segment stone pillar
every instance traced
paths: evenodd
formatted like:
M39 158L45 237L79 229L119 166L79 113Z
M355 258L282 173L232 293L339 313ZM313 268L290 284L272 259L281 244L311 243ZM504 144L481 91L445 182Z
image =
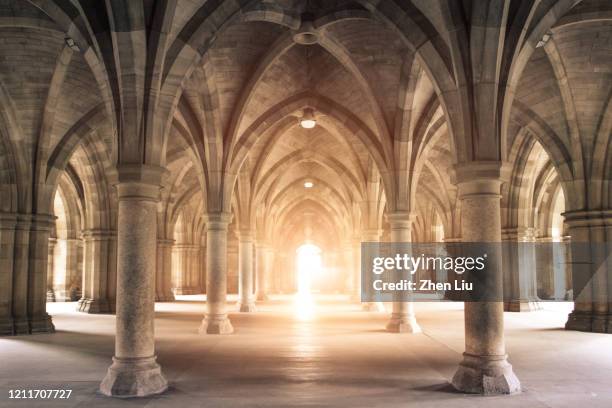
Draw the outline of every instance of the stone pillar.
M356 284L356 278L354 268L355 263L353 250L354 246L353 242L350 240L344 243L342 251L343 255L343 263L345 267L345 278L346 286L350 295L350 301L360 301L360 290ZM359 299L355 299L358 293Z
M198 247L192 244L175 244L172 250L176 261L174 262L176 269L176 286L173 292L177 295L191 295L200 293L200 290L198 286L199 280L199 272L197 268L199 261L196 257Z
M172 249L174 240L170 239L157 239L157 245L156 282L156 292L155 302L171 302L175 300L174 294L172 291Z
M38 214L36 215L31 215L31 220L29 242L29 251L27 297L27 308L30 333L46 333L55 331L51 318L46 311L47 287L47 275L49 242L50 234L55 222L55 217L51 215Z
M14 240L13 275L13 290L12 305L14 334L29 334L28 311L27 298L28 300L28 286L27 288L28 276L29 246L30 227L31 221L27 215L22 214L18 214L17 221L15 225Z
M494 394L506 394L520 391L520 383L507 360L504 336L503 304L501 300L492 302L465 302L465 343L466 350L463 355L463 359L451 382L457 390L469 393ZM456 167L459 196L461 203L461 236L464 242L479 242L497 245L501 242L500 179L501 164L494 162L480 162ZM489 255L487 261L486 277L488 281L483 283L497 291L501 295L503 289L501 262L499 251L493 256Z
M0 213L0 335L10 335L14 334L13 313L13 283L14 279L13 260L14 251L15 229L17 221L16 214Z
M256 278L257 282L256 293L256 301L265 301L269 300L268 293L268 289L270 286L270 281L271 276L267 259L267 244L259 241L256 246Z
M58 240L55 238L49 238L48 255L47 278L47 302L55 302L56 298L54 288L54 276L55 268L54 270L55 253L57 245Z
M361 240L365 242L379 242L383 231L376 229L369 229L362 232L362 240L358 239L354 240L354 248L353 255L354 267L357 278L358 276L356 290L361 301ZM369 312L386 312L383 302L362 302L362 310Z
M83 294L78 303L78 310L85 313L109 313L115 310L109 297L108 288L116 284L110 273L114 257L110 257L111 247L115 238L115 231L95 229L83 231L84 249L84 255Z
M390 320L386 327L387 331L397 333L420 333L421 329L416 320L413 302L395 300L393 303L393 309ZM390 241L393 243L411 243L411 230L414 219L414 215L409 212L396 212L387 214L387 219L390 226Z
M225 213L209 213L206 217L207 240L206 241L206 269L207 273L206 277L207 299L206 304L207 310L205 316L199 329L200 333L213 334L229 334L234 331L226 311L227 283L227 245L228 225L232 215Z
M112 364L100 386L100 392L108 396L125 397L140 397L161 393L167 389L167 383L156 361L154 335L154 313L157 231L157 204L159 200L161 173L164 169L149 167L128 167L119 169L119 182L116 187L118 199L117 264L117 299L115 353Z
M566 325L566 329L602 333L612 333L612 311L609 306L612 302L612 289L609 289L612 278L612 266L606 257L612 250L612 210L604 210L600 211L568 211L563 214L572 243L570 246L571 252L572 282L574 299L574 309L569 315Z
M239 308L240 312L253 312L256 310L254 301L253 290L253 251L254 247L252 231L248 230L241 230L239 236Z
M536 253L534 229L530 228L521 229L515 228L507 228L502 231L502 254L504 285L504 307L505 311L516 312L526 312L540 310L541 308L537 294L536 261Z

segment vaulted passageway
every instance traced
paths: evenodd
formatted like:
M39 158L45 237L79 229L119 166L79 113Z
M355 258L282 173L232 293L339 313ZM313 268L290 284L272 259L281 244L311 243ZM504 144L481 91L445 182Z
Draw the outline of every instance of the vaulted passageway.
M534 381L525 350L518 345L521 380L511 366L514 350L506 351L504 320L533 342L525 326L612 333L611 267L595 268L594 253L609 250L611 241L612 91L611 50L612 6L608 0L511 1L298 0L85 2L44 0L0 0L0 334L10 336L60 332L43 338L60 343L76 339L61 332L77 322L117 324L100 336L115 336L115 349L104 349L109 370L97 369L103 395L119 397L150 396L181 385L180 368L167 356L169 327L197 355L195 336L221 354L205 357L221 365L242 340L245 351L260 350L273 373L284 363L314 361L313 376L331 376L344 359L374 364L395 385L406 374L410 392L445 382L464 393L511 394ZM363 243L473 243L499 243L502 256L491 262L483 282L505 295L499 301L431 306L431 313L406 299L385 303L363 300L361 264ZM446 317L434 311L448 306L453 319L453 353L443 352L429 323ZM545 300L574 302L565 322L548 323ZM431 352L432 360L407 359L395 365L390 354L409 345ZM175 357L186 364L186 378L222 378L233 373L227 367L216 377L200 372L179 353ZM368 361L359 343L380 341L389 347ZM325 333L343 334L354 344L334 359L338 344ZM320 261L301 257L313 249L302 244L318 246ZM410 363L431 374L422 385ZM438 279L435 270L418 270L417 278ZM581 339L579 333L552 333L569 342ZM585 255L568 244L578 243L597 249ZM435 388L436 402L458 397ZM356 391L367 374L361 373L350 378ZM274 361L274 349L287 351L286 360ZM84 314L64 314L62 302ZM200 296L197 303L185 303L183 296ZM581 285L578 271L593 278ZM298 345L309 340L301 358ZM312 326L313 336L299 334Z

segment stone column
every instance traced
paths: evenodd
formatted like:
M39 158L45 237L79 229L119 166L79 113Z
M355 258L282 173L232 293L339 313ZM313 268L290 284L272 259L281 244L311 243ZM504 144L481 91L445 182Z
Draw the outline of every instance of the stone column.
M537 275L538 298L546 300L555 299L554 264L555 263L554 250L554 242L553 237L547 236L537 237L536 265Z
M196 247L192 244L175 244L172 250L176 259L175 263L177 276L176 286L174 289L174 293L178 295L192 295L200 292L198 286L199 276L199 271L196 270L197 263L196 256Z
M356 278L354 270L354 264L355 264L353 247L354 247L353 243L350 239L349 241L344 242L342 251L343 255L343 263L345 267L345 278L346 286L350 295L350 300L353 301L360 301L360 291L355 282ZM355 298L357 293L359 293L359 299L357 300Z
M354 267L357 278L358 276L356 289L361 301L361 241L368 242L379 242L383 231L376 229L369 229L363 231L361 240L357 239L354 240L354 249L353 253ZM383 302L362 302L362 310L369 312L386 312Z
M253 233L249 230L240 230L239 239L239 308L240 312L253 312L256 310L254 301L253 290L253 251L254 247L253 240Z
M14 250L15 228L17 221L16 214L4 213L0 213L0 335L10 335L14 334L13 316L13 285L14 277L13 260Z
M55 253L58 240L55 238L49 238L48 255L47 278L47 302L56 302L56 297L54 289L54 269Z
M393 303L393 309L390 320L386 327L387 331L397 333L420 333L421 329L416 320L413 302L395 300ZM387 219L390 225L390 241L393 243L411 243L411 230L414 219L414 215L409 212L396 212L387 214Z
M506 394L520 391L520 383L507 360L504 337L503 304L501 300L490 302L465 302L465 347L464 358L452 380L453 386L460 391L470 393L495 394ZM491 162L480 162L456 167L459 196L461 203L461 236L464 242L479 242L499 245L501 240L500 181L501 163ZM488 281L483 283L502 294L502 275L500 254L498 249L498 253L489 254L487 261L486 277ZM495 252L495 247L489 246Z
M207 240L206 241L206 269L207 273L206 277L207 299L206 304L207 310L205 316L199 329L200 333L213 334L229 334L234 331L226 311L227 283L227 245L228 225L232 215L225 213L209 213L206 217Z
M12 305L14 334L29 334L28 311L28 307L27 303L28 297L28 288L27 284L28 280L29 242L31 220L26 214L18 214L15 226L14 237L13 278Z
M115 231L107 230L95 229L83 231L84 249L84 255L83 294L78 303L78 310L85 313L110 313L114 309L111 304L108 294L108 288L115 285L115 281L110 279L111 262L115 259L108 256L111 250L112 241L115 237Z
M536 254L534 228L528 228L523 229L515 228L507 228L502 231L502 256L504 283L504 310L512 312L525 312L541 310L540 301L537 295L536 264Z
M156 295L155 302L171 302L175 300L174 294L172 291L172 249L174 240L170 239L157 239L157 245L156 284Z
M54 215L37 214L31 216L31 220L29 242L29 249L27 297L27 308L30 333L46 333L55 331L51 318L46 311L47 287L47 275L49 242L50 234L55 222Z
M612 268L611 261L605 257L612 251L612 210L604 210L600 211L568 211L563 214L572 242L570 246L571 255L572 281L574 300L574 310L570 313L565 329L603 333L612 333L612 311L609 306L612 302L612 289L609 289L612 278Z
M269 266L267 262L267 244L262 242L258 242L256 246L256 278L257 282L256 293L256 301L265 301L269 300L268 294L269 282L271 275L269 270Z
M140 397L161 393L167 389L167 383L156 361L154 335L154 313L157 231L157 204L159 200L161 174L164 169L151 167L126 167L119 169L119 182L116 187L118 199L117 264L117 299L115 353L112 364L100 386L100 392L108 396L125 397Z

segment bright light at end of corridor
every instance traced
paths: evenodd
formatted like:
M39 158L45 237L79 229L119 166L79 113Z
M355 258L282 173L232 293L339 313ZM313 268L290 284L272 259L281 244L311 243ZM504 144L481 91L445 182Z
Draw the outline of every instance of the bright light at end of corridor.
M322 268L321 255L321 251L317 246L310 244L304 244L297 249L297 281L298 291L296 295L294 304L296 310L296 314L299 320L311 320L314 315L315 305L311 293L312 277L320 275Z

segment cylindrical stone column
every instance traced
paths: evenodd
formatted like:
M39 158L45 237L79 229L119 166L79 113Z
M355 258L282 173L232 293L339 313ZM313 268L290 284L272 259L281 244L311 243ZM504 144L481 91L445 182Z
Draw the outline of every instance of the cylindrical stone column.
M57 245L58 240L53 237L49 239L48 254L47 279L47 302L56 302L56 296L54 288L54 275L55 253Z
M172 291L172 249L174 240L170 239L157 239L157 253L156 276L156 295L155 302L171 302L175 300L174 294Z
M267 263L267 245L262 242L258 242L256 246L256 279L257 283L256 290L256 301L265 301L269 300L268 294L269 280L271 276L268 269L269 267Z
M390 320L386 327L387 331L395 333L420 333L421 329L416 320L413 302L398 300L393 301L393 309ZM411 230L414 219L414 215L409 212L395 212L387 214L387 219L390 225L390 239L392 243L411 243Z
M361 289L362 291L361 278L361 241L373 243L379 242L382 234L382 230L376 229L368 229L363 231L361 240L355 239L353 242L353 258L355 273L357 277L357 286L356 291L361 301ZM382 302L369 301L371 302L362 302L362 310L369 312L387 312Z
M354 261L353 242L350 240L345 242L342 248L343 262L345 273L345 285L349 294L350 299L354 301L355 293L359 292L356 286L354 268Z
M507 360L504 337L503 301L465 302L465 347L464 358L452 380L452 384L457 390L468 393L499 394L511 393L520 391L520 383ZM501 243L500 180L501 164L494 162L482 162L457 167L457 175L459 195L461 202L461 235L463 242L493 244L492 250ZM496 290L500 298L502 293L502 268L499 248L496 255L489 254L484 275L488 282L480 282L491 290Z
M537 259L536 256L535 237L533 228L507 228L502 231L502 267L504 279L504 310L512 312L525 312L541 310L540 301L537 295L536 264Z
M241 230L239 236L239 308L240 312L253 312L256 310L253 295L253 253L254 245L252 232L249 230Z
M207 299L206 304L207 310L205 316L199 329L200 333L213 334L229 334L234 331L226 311L227 283L227 245L228 225L232 215L225 213L209 213L206 217L207 240L206 251L207 249L206 260L206 280Z
M167 383L156 360L154 338L154 313L157 231L157 204L159 200L159 184L162 168L120 168L117 189L118 202L117 261L117 297L115 354L113 361L99 389L104 395L122 397L140 397L160 393L167 389Z

